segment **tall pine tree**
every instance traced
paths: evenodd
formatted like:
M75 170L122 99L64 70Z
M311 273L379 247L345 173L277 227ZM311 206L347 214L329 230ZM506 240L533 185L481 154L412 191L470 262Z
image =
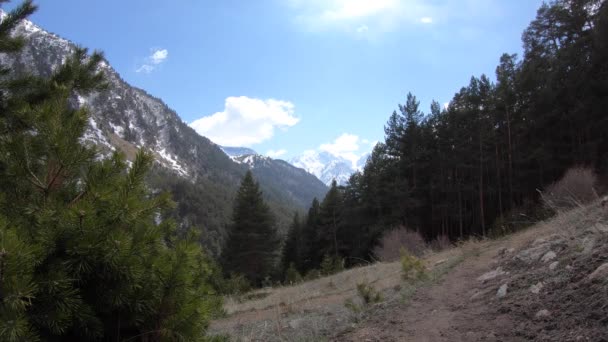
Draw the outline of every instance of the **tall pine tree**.
M280 241L277 232L275 219L266 203L263 201L262 194L250 171L248 171L242 181L236 197L233 212L233 222L229 230L229 235L224 249L222 253L222 259L225 271L229 273L242 274L255 285L259 286L266 277L271 277L276 270Z

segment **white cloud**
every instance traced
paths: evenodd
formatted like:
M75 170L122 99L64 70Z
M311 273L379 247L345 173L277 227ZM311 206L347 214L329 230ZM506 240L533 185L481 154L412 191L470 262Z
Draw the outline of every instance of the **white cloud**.
M155 68L156 67L149 65L145 64L136 69L137 74L138 73L151 73Z
M239 97L228 97L225 101L225 107L223 111L195 120L189 125L200 134L207 137L218 144L226 146L242 146L246 147L263 142L273 137L275 128L285 129L295 125L300 121L294 114L294 104L290 102L272 99L264 100L243 96Z
M319 148L320 151L324 151L329 153L346 159L350 161L355 165L357 161L362 155L359 151L360 149L360 142L362 142L358 136L352 134L344 133L337 138L331 143L322 144Z
M144 62L140 67L136 69L136 72L141 73L150 73L153 71L168 58L168 54L169 54L167 49L154 49L151 54L151 55L146 58Z
M359 27L356 30L356 32L361 34L365 33L369 31L369 27L367 25L363 25Z
M393 31L401 27L409 25L413 27L417 25L438 22L446 23L453 19L464 20L474 23L481 18L489 18L500 15L501 2L497 0L445 0L439 1L417 0L289 0L288 2L294 14L294 21L297 26L313 32L332 30L337 30L357 35L368 31L376 34Z
M167 59L168 57L168 50L166 49L161 49L163 50L158 50L154 51L152 55L151 54L150 59L152 63L157 65L161 63Z
M274 150L269 150L266 152L266 156L267 156L274 159L278 158L286 154L287 152L287 150L283 149L281 149L276 151Z

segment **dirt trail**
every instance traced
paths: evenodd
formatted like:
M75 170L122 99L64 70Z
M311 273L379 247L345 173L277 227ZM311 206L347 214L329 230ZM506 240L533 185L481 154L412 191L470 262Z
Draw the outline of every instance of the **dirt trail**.
M478 291L495 292L495 289L479 289L480 283L477 278L491 269L496 263L495 259L502 244L494 244L483 247L479 255L468 257L447 274L443 278L439 283L427 288L419 289L410 301L406 303L398 303L366 321L352 331L334 337L333 341L427 341L431 342L448 341L485 341L504 340L515 341L511 336L507 339L503 332L514 329L514 324L508 315L496 315L489 302L469 299Z
M335 335L331 341L427 341L431 342L456 341L581 341L608 342L608 211L591 206L557 216L551 220L504 239L481 244L476 255L467 257L441 280L433 286L419 289L410 301L399 302L379 312L351 330ZM497 291L502 287L507 290L499 296Z
M212 323L211 333L228 334L237 341L418 341L426 342L489 341L579 341L608 342L608 210L589 207L578 210L501 239L467 243L462 246L432 255L425 261L434 277L417 285L408 285L401 280L399 263L377 264L290 287L271 289L266 298L242 303L231 303L227 306L230 316ZM366 309L362 317L357 318L345 306L345 299L356 299L356 283L369 283L383 294L383 302ZM508 289L499 297L498 290L503 286ZM407 290L407 286L416 290L412 293Z

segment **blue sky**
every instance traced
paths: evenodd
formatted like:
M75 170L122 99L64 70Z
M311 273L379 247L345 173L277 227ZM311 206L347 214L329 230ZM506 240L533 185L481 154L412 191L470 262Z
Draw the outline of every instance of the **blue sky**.
M426 112L433 98L444 104L474 75L485 73L492 76L502 52L521 53L521 33L534 16L542 0L178 0L108 0L100 1L66 0L38 0L39 10L31 19L44 28L91 49L102 50L113 67L130 83L162 99L188 123L195 122L195 128L220 144L249 146L261 153L288 158L309 150L324 150L351 158L369 150L372 143L383 139L383 127L389 116L410 90L419 98Z

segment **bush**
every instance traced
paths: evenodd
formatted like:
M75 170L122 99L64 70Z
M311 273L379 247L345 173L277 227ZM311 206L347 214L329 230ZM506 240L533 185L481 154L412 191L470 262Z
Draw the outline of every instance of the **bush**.
M358 297L360 304L354 303L356 302L351 299L346 300L344 305L355 314L358 315L364 311L371 305L381 302L383 299L382 294L378 291L372 286L366 283L358 283L357 286L357 291Z
M401 251L401 258L402 278L405 280L419 280L423 278L426 274L426 270L424 265L422 261L418 258L410 254L403 248Z
M307 281L313 280L317 279L321 277L321 273L320 271L316 269L312 269L304 276L304 280Z
M335 274L344 270L344 260L338 257L333 257L326 254L323 258L321 265L321 274L324 276Z
M438 236L437 237L437 238L431 242L431 248L436 251L439 251L447 249L451 247L452 245L450 240L448 236L443 234Z
M422 256L427 247L426 243L423 238L418 232L412 231L403 226L389 231L380 238L379 243L374 249L373 253L380 261L389 262L399 260L401 254L401 250L404 249L410 254L418 257Z
M357 286L357 292L359 297L366 306L369 305L381 302L382 301L382 297L381 293L372 286L368 284L364 283L358 283Z
M221 292L226 295L234 295L238 296L250 291L252 288L250 283L245 276L241 274L231 273L223 282L222 290Z
M294 263L291 263L285 274L285 283L289 285L297 284L298 283L302 282L302 277L295 267Z
M555 212L563 211L582 206L591 202L599 198L596 189L598 179L595 173L592 169L581 167L575 167L568 170L560 180L547 187L544 192L541 192L541 197L545 207Z

